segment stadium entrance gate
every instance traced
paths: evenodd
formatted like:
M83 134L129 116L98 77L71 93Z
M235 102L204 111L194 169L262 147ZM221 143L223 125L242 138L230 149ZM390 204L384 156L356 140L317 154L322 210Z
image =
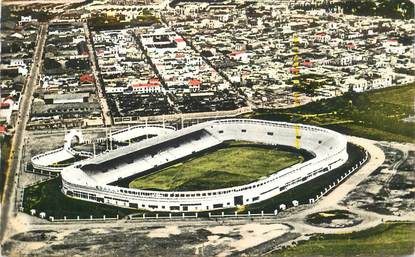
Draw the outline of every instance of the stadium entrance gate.
M243 195L239 195L241 196L235 196L234 199L234 204L235 206L239 205L243 205L244 201L243 200Z

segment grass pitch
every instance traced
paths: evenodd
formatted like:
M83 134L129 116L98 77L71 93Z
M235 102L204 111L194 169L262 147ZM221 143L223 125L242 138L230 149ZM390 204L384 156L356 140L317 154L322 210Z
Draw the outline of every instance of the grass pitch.
M278 150L274 147L253 144L242 142L233 142L223 148L175 165L136 179L129 184L131 188L166 190L208 190L241 185L249 183L288 167L303 161L304 159L301 155L297 153Z
M345 234L321 235L314 236L313 238L298 245L292 248L275 252L267 257L288 256L410 256L414 253L415 241L413 235L415 231L415 223L386 223L367 230Z

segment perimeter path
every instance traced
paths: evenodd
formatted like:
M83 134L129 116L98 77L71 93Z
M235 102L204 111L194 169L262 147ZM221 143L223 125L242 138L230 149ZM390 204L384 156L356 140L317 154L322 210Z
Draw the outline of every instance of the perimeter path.
M368 229L376 226L386 221L415 221L415 212L411 212L403 216L384 215L368 211L355 207L344 206L341 201L373 172L385 162L385 155L381 148L376 145L377 141L370 140L362 138L348 136L348 141L354 144L364 147L370 153L370 158L368 162L342 184L338 186L331 192L309 208L291 216L281 219L294 227L295 231L304 234L323 233L327 234L346 233ZM314 213L327 211L329 210L346 210L356 214L363 220L361 223L355 226L343 228L328 228L318 227L310 225L305 222L306 216ZM300 240L305 238L299 238Z
M92 69L95 79L97 92L100 103L102 113L103 121L106 126L109 126L113 124L113 122L108 105L106 97L104 95L103 88L99 74L98 66L96 62L96 57L94 49L92 43L92 39L87 23L83 23L84 31L85 33L90 60L92 64Z
M22 154L23 144L25 136L26 125L29 119L30 111L33 98L33 94L38 84L38 77L41 67L43 51L47 35L48 28L48 24L40 24L40 31L38 39L38 43L35 50L30 73L26 84L24 90L19 107L18 119L12 140L11 149L8 165L6 172L5 181L1 201L0 241L2 241L8 223L8 219L12 212L15 212L14 208L15 186L15 177L18 173L20 169L20 161Z
M346 195L354 189L374 171L385 162L385 155L381 148L375 145L377 141L361 138L348 136L348 141L356 145L362 146L366 150L370 153L370 158L368 162L352 176L343 183L334 189L334 191L329 194L316 204L313 209L324 209L338 203L346 197Z

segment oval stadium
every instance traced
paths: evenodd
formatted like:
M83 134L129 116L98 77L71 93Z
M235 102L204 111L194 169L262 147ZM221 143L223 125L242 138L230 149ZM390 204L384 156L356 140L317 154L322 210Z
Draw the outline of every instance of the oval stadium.
M178 130L175 130L104 153L63 168L61 172L62 182L62 192L70 197L83 200L129 208L156 211L183 212L206 211L236 207L261 202L328 172L344 164L348 158L346 137L336 132L319 127L281 122L247 119L226 119L205 122ZM212 190L188 191L166 191L135 189L116 186L117 181L145 174L151 171L215 147L227 141L245 141L274 146L281 146L295 148L300 145L301 149L310 153L312 158L304 162L296 164L250 183L243 185Z

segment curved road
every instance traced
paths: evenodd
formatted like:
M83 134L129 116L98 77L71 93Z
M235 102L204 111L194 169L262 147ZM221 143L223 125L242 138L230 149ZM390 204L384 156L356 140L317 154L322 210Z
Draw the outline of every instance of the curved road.
M354 144L359 145L366 149L370 155L369 161L343 183L335 188L332 192L325 196L318 202L307 209L291 216L281 219L294 227L295 231L303 234L322 233L328 234L343 233L349 233L355 231L364 230L378 225L386 221L415 221L415 212L408 213L407 215L402 216L384 215L354 207L345 206L340 204L344 198L373 172L385 162L385 155L382 149L375 145L377 142L372 140L349 136L348 141ZM355 226L343 228L326 228L313 226L306 223L305 219L307 215L319 212L331 210L337 210L346 210L359 215L363 220L363 222ZM403 162L398 161L399 165ZM395 164L394 168L398 167Z

